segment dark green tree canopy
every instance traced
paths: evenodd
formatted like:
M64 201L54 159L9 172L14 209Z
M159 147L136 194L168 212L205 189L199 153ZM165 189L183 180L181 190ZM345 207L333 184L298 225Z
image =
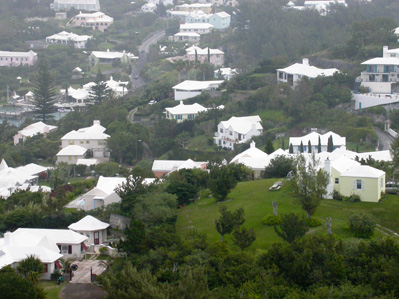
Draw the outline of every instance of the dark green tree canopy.
M50 70L48 64L45 60L41 60L38 64L37 72L34 79L34 86L33 91L35 99L36 108L41 120L44 122L50 117L49 114L55 111L53 106L56 94L55 89L55 76Z

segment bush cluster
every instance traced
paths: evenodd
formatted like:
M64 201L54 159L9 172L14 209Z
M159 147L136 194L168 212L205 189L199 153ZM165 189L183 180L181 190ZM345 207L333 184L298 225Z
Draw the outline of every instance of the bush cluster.
M306 221L309 227L314 227L321 226L322 224L322 220L318 217L312 217L314 216L311 217L306 219Z
M279 215L266 215L263 219L262 221L264 225L271 226L277 225L281 224L281 216Z

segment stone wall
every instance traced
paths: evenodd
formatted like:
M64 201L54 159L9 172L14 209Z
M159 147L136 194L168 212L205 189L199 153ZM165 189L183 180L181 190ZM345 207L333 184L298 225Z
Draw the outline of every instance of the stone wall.
M110 217L110 224L111 228L120 230L124 230L126 227L126 226L130 224L131 220L131 218L115 214L111 214Z

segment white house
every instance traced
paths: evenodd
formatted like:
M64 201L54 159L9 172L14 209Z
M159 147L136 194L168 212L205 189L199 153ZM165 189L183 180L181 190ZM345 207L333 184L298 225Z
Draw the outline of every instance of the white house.
M176 5L174 8L175 11L182 11L193 12L202 11L205 13L210 14L212 10L212 4L210 3L191 3L193 4L188 4Z
M68 11L72 8L75 8L76 10L93 11L99 11L100 9L100 1L98 0L54 0L54 2L50 4L50 8L56 11Z
M202 112L206 112L208 109L197 103L196 103L189 105L185 105L182 100L181 102L180 100L180 104L174 107L169 107L165 108L166 118L167 119L174 119L178 122L182 122L185 120L194 120L196 115Z
M36 63L38 59L37 57L37 53L33 52L34 51L22 52L0 51L0 66L11 67L17 67L21 65L25 65L34 66Z
M237 144L249 142L253 136L258 136L262 134L263 130L260 117L258 116L235 117L233 116L227 121L221 121L218 125L217 131L215 134L214 140L215 144L221 147L229 149L234 149L234 144Z
M220 79L229 80L238 74L238 69L234 69L227 67L229 68L220 68L214 71L214 75L215 79Z
M254 178L260 178L262 173L265 169L265 167L269 165L270 161L269 155L256 147L253 140L250 144L250 148L239 154L233 158L230 162L231 163L239 164L240 163L253 170L254 174Z
M154 160L152 168L152 170L154 174L157 178L161 178L162 176L167 175L175 171L178 171L182 169L197 169L206 170L207 166L207 162L197 162L190 159L186 160Z
M87 215L79 221L68 226L69 229L76 232L81 234L87 237L85 244L89 246L92 245L99 245L104 243L107 239L107 229L109 226L109 224L101 221L94 217L89 215Z
M29 188L33 193L40 190L44 192L51 192L51 188L46 186L38 186L39 177L40 173L47 172L48 168L33 163L15 168L9 167L4 159L0 162L0 197L5 198L9 196L14 192L18 190L25 190Z
M113 24L114 19L112 17L108 16L101 12L88 13L84 13L80 12L79 14L75 16L70 20L68 24L72 26L85 27L89 27L94 30L98 30L102 32L106 32L109 26Z
M165 6L172 5L173 7L173 0L147 0L148 3L152 3L156 5L159 5L161 3Z
M225 29L229 27L230 25L231 17L228 13L224 12L220 12L212 14L207 14L202 11L197 11L193 13L189 13L185 18L185 23L208 23L212 25L213 25L213 29Z
M309 79L313 79L319 76L326 76L326 77L335 75L333 74L341 71L335 68L327 69L321 69L310 65L308 59L304 58L302 63L296 63L290 66L283 69L277 69L277 81L287 83L292 86L295 86L297 81L304 77L308 77Z
M114 51L110 51L108 48L107 51L92 51L92 52L89 57L89 61L91 65L91 66L95 66L97 63L110 64L114 62L115 61L120 61L120 63L125 64L129 63L133 60L137 59L139 58L132 53L123 51L121 52Z
M194 97L201 94L203 91L208 90L215 90L224 82L223 80L207 81L198 81L186 80L172 87L174 90L175 100L183 100Z
M141 11L148 13L154 13L156 11L157 7L157 5L153 3L148 3L144 4L141 8Z
M187 23L185 24L181 24L180 27L180 32L186 33L187 32L191 32L200 34L206 34L210 32L213 28L214 26L208 23Z
M112 76L111 76L109 80L105 82L110 89L111 89L115 96L120 97L122 97L127 94L128 90L127 85L128 87L129 82L127 81L115 81Z
M360 64L364 65L367 69L360 74L361 87L362 86L368 89L373 93L384 94L391 94L393 90L392 89L392 84L399 82L399 48L389 50L387 46L383 46L383 57L379 57L370 59ZM379 99L374 99L377 101Z
M199 34L195 32L177 32L173 37L173 41L176 42L186 42L196 44L200 42L200 34Z
M40 121L39 121L28 126L21 130L13 137L14 141L14 145L18 144L19 143L23 143L28 137L32 137L36 135L41 134L45 137L47 133L57 129L57 126L46 125L46 124Z
M46 37L46 43L52 44L56 44L69 45L74 47L75 48L79 49L86 48L87 41L92 38L92 36L84 35L80 35L82 36L72 33L67 32L65 31L61 31L63 32Z
M0 239L0 268L9 265L16 267L19 262L31 255L35 256L42 261L45 267L45 272L41 275L41 279L49 279L56 268L60 269L61 267L58 261L61 258L71 258L78 259L83 257L86 251L86 246L84 243L87 237L70 230L54 229L36 229L20 228L11 233L6 231L4 238Z
M57 162L65 162L71 164L76 164L77 160L85 158L86 151L89 151L93 158L96 158L100 160L108 160L109 155L108 150L106 145L106 141L110 136L104 133L106 129L100 125L100 120L94 120L92 127L82 128L78 130L74 130L68 133L61 138L62 145L62 149L57 155Z
M218 49L214 49L207 47L202 49L202 48L195 46L191 46L185 50L186 52L186 59L189 61L196 61L202 63L208 63L212 64L216 66L223 66L225 61L225 53L222 51Z
M303 152L307 153L309 150L308 145L310 140L311 148L311 153L318 153L319 138L320 140L321 148L321 152L326 152L328 145L328 139L332 136L333 144L333 150L339 148L346 149L346 137L343 137L331 131L324 134L319 134L316 132L312 132L304 136L300 137L289 137L289 143L293 148L293 153L295 154L300 152L301 142L303 146Z

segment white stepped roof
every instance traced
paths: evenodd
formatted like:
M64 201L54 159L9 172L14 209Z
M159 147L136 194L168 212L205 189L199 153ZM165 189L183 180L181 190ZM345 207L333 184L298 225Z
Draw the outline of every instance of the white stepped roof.
M180 30L181 30L188 29L186 30L193 29L210 29L214 27L212 24L206 23L185 23L180 25Z
M341 174L342 177L366 178L380 178L380 177L385 175L385 172L381 170L365 165L360 165L355 167L354 167Z
M82 139L87 140L103 140L109 138L110 136L104 133L102 133L106 130L102 125L101 127L100 122L95 120L93 125L90 127L82 128L77 131L74 130L68 133L61 138L61 140L78 140Z
M186 105L182 102L184 101L180 101L180 104L174 107L171 107L165 108L165 110L174 115L193 114L197 114L201 112L207 111L208 109L197 103L195 103L190 105Z
M277 71L284 72L288 74L306 76L310 78L315 78L319 76L331 76L335 73L340 71L339 70L335 68L327 69L321 69L314 66L311 66L307 64L297 63L283 69L277 69Z
M95 231L107 229L109 226L109 224L101 221L94 217L90 215L87 215L79 221L68 226L68 228L74 231Z
M330 131L324 134L319 134L316 132L312 132L304 136L300 137L290 137L289 142L290 143L294 146L299 146L302 140L302 142L304 146L308 146L308 141L310 141L312 146L317 146L318 144L319 137L320 137L321 145L327 145L328 143L328 139L331 135L333 139L333 144L334 146L338 146L345 145L346 143L346 138L339 135L331 131Z
M331 167L335 169L340 173L343 173L354 167L356 167L360 165L360 163L345 156L342 156L338 158L331 162Z
M233 131L243 134L245 134L251 130L253 125L255 125L256 130L260 130L264 128L260 124L261 120L259 116L234 117L234 116L227 121L221 121L221 123L226 129L231 127Z
M98 160L96 159L78 159L76 163L76 165L84 165L89 166L96 165L98 164Z
M200 81L186 80L172 87L173 89L190 91L201 90L205 90L211 88L212 86L216 88L217 87L224 82L223 80L205 81Z
M33 55L33 56L37 56L37 53L33 52L34 51L24 52L18 52L4 51L0 51L0 56L3 57L27 57Z
M29 246L32 244L39 244L39 243L43 245L42 240L44 237L48 238L52 242L58 244L80 244L85 241L87 237L67 229L47 229L25 228L20 228L12 233L13 241L12 245L21 246Z
M399 59L396 57L376 57L378 58L372 58L360 64L364 65L399 65Z
M34 136L38 134L42 134L47 133L53 130L57 129L57 126L46 125L46 124L40 121L29 125L23 129L19 131L19 133L27 137L31 137Z
M195 46L193 46L186 49L186 54L189 55L195 55L195 51L197 51L197 55L208 55L208 48L209 50L209 54L211 55L215 55L219 54L220 55L224 54L224 52L218 49L212 49L207 47L203 49L200 49L202 48Z
M194 168L200 168L205 164L207 164L207 162L197 162L190 159L186 160L154 160L152 168L152 171L156 172L158 171L165 172L169 172L173 170L182 169L182 167L193 169Z
M269 158L268 154L257 148L256 149L256 145L254 141L253 140L250 144L250 148L241 153L237 155L232 159L230 163L235 163L233 162L241 163L243 163L238 160L245 158L249 158L262 159L269 160Z
M118 52L112 51L106 50L108 51L92 51L91 55L101 59L119 59L125 56L129 57L130 59L137 58L133 53L122 51L124 52Z
M126 182L126 178L122 177L108 177L100 176L97 183L96 188L101 190L107 194L108 195L114 192L116 188L122 185L122 183L124 183Z
M67 31L63 31L61 32L47 37L47 39L54 39L70 41L78 42L81 41L87 41L87 40L92 38L92 36L84 35L80 35L82 36L73 33L65 32Z
M68 145L68 146L60 150L56 155L59 156L80 156L85 154L88 149L78 145Z
M174 35L175 36L177 37L182 36L198 37L199 37L201 36L197 33L193 32L179 32Z
M213 15L216 15L222 18L226 18L231 16L227 13L223 11L221 12L216 13Z

